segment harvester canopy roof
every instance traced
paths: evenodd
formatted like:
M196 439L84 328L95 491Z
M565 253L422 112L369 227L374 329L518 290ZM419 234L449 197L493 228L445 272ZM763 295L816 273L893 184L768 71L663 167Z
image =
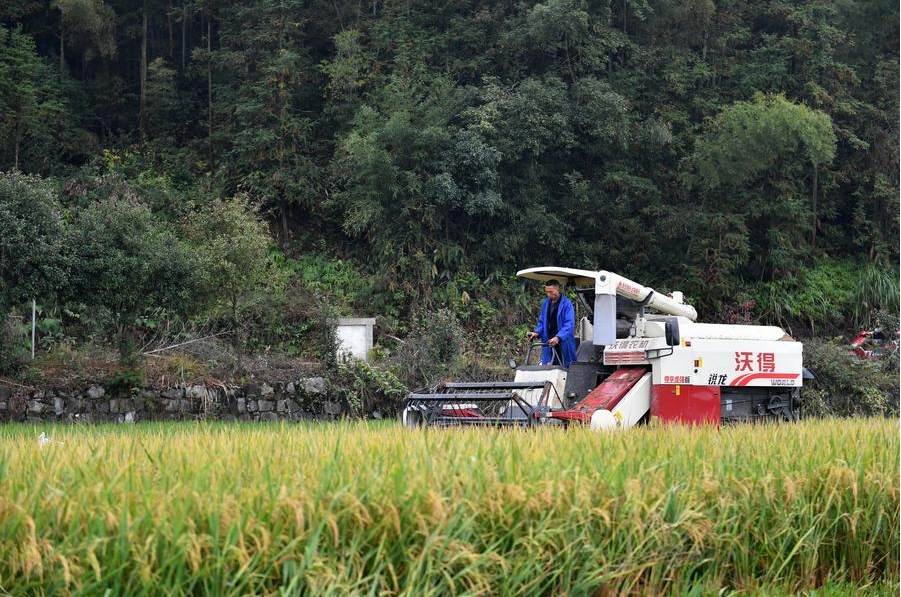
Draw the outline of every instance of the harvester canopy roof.
M601 272L569 268L551 267L545 266L520 270L517 274L519 277L546 282L551 279L555 279L566 285L587 286L594 286Z

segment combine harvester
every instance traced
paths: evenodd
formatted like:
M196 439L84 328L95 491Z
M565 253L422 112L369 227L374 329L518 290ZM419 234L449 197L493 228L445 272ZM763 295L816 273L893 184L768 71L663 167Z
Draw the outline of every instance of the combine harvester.
M779 327L696 323L696 309L682 301L681 292L667 296L611 272L545 267L521 270L517 276L538 281L558 280L575 289L591 317L584 317L577 323L578 357L567 369L557 364L529 364L532 350L544 344L530 344L525 363L515 368L514 382L443 383L428 392L413 392L406 397L402 418L406 426L522 426L587 424L593 429L625 429L652 419L693 424L715 424L744 421L791 420L799 419L802 381L812 376L802 366L802 346Z

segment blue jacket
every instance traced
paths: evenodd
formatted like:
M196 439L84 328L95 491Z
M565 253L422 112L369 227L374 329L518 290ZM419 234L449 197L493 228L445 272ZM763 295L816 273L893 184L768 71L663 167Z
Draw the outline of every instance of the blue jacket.
M557 313L557 337L561 340L557 348L562 351L563 366L568 367L570 363L576 359L576 344L574 335L575 317L575 311L572 303L567 297L560 295ZM547 342L549 338L547 334L547 318L551 302L549 298L545 298L542 304L541 311L535 331L539 334L543 342ZM551 347L544 347L542 351L542 364L550 364L555 363Z

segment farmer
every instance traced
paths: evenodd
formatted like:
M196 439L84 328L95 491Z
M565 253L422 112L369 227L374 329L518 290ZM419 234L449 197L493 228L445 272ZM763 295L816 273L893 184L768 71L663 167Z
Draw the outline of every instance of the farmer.
M560 282L552 278L545 283L545 292L547 296L542 303L539 319L535 330L528 332L527 337L530 341L540 337L548 346L543 347L541 364L562 364L565 368L576 359L576 343L574 335L575 311L572 302L566 297L561 294Z

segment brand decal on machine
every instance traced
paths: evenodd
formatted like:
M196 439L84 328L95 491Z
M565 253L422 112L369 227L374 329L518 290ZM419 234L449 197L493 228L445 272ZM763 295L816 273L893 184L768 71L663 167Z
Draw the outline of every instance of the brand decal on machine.
M768 380L771 386L793 386L799 375L798 373L776 373L776 364L775 353L768 352L734 351L734 371L741 372L747 372L731 380L727 385L734 386L745 386L756 380ZM708 379L710 385L726 385L725 374L711 374Z
M663 382L666 384L690 384L690 376L663 375Z
M751 382L757 380L770 380L770 385L784 385L789 386L794 385L794 381L799 377L800 373L753 373L739 376L728 385L733 386L746 386Z
M650 339L644 339L642 340L620 340L615 343L614 349L646 349L650 342Z
M768 373L758 372L760 373L745 374L737 377L730 382L728 374L716 373L709 374L707 380L707 385L712 386L746 386L751 382L757 380L769 380L771 386L793 386L799 374L795 373ZM665 376L666 381L670 376Z
M632 296L634 298L640 297L641 290L638 286L627 282L623 280L620 280L617 285L617 288Z
M724 373L711 373L707 378L707 386L745 386L757 379L769 379L771 386L791 386L795 385L795 380L799 378L797 373L747 373L744 375L740 375L730 382L729 376Z
M771 372L775 372L775 357L774 353L768 352L758 352L756 353L735 351L735 371L750 371Z

